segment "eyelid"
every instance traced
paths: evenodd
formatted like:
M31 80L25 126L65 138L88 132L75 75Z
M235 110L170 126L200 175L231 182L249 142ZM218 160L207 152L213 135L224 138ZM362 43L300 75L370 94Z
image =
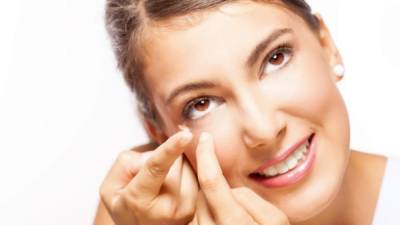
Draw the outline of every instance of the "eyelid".
M268 54L264 57L259 71L260 71L260 73L259 77L262 77L263 73L264 70L268 62L268 60L272 57L273 53L274 55L277 51L284 50L284 52L289 53L292 55L293 51L293 45L287 42L283 42L285 43L280 44L267 53Z
M182 112L181 110L181 114L184 119L189 121L193 121L198 120L189 118L189 111L193 105L194 105L200 101L206 99L210 100L210 101L214 100L215 101L222 102L224 101L220 98L215 96L203 95L201 96L195 97L188 101L184 106ZM198 119L200 119L203 117L203 116L199 118ZM204 114L207 115L208 113Z

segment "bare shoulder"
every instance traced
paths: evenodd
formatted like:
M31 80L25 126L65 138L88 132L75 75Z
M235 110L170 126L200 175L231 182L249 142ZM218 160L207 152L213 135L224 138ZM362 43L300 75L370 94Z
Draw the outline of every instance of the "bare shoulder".
M386 156L372 153L365 152L354 150L352 150L351 157L352 158L357 161L369 164L370 166L374 165L379 166L381 167L386 165L387 159L387 157Z
M371 179L375 182L380 184L385 173L385 171L388 159L386 156L372 153L370 153L359 151L352 150L350 161L351 165L355 171L358 171L358 175L363 174Z

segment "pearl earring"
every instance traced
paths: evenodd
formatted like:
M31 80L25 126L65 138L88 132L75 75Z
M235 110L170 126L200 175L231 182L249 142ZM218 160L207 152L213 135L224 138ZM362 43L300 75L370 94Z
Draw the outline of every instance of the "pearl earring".
M337 64L334 68L334 73L341 78L344 76L345 70L344 66L341 64Z

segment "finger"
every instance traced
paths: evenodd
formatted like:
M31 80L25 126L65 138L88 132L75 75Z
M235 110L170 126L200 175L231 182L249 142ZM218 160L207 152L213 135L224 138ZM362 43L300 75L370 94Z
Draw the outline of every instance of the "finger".
M241 218L242 220L247 217L245 212L234 199L231 193L231 190L228 183L224 177L215 153L213 140L211 135L207 133L202 133L196 150L197 164L197 173L200 186L209 205L218 223L229 224L228 222L233 222L235 218Z
M198 187L197 178L192 168L186 158L183 158L182 163L182 168L180 184L179 203L178 212L177 210L178 215L185 216L190 215L188 216L193 216L194 212L195 212L196 202L198 194Z
M178 198L180 194L180 185L182 177L182 175L183 161L182 156L179 156L172 165L167 174L163 184L160 191L160 194L166 193L171 194L175 197Z
M176 159L181 155L185 148L192 138L192 134L187 131L181 131L174 135L156 149L151 156L145 163L136 176L131 181L127 186L127 189L132 196L146 200L146 199L151 200L155 198L158 194L166 176L170 168Z
M215 224L213 217L208 207L207 202L202 192L199 192L198 199L197 197L196 212L195 216L198 225L211 225Z
M141 154L133 151L129 150L121 152L115 161L102 183L100 190L100 194L103 201L108 208L112 201L112 199L115 195L115 193L125 187L136 174L139 170L142 164L142 158Z
M158 198L162 196L165 202L166 200L174 203L169 204L171 209L174 208L174 217L186 221L193 217L195 210L198 188L197 180L195 175L187 161L183 156L180 156L174 163L169 172L162 187ZM163 195L168 195L166 199ZM163 199L159 199L160 201Z
M189 222L188 225L198 225L197 218L196 216L192 219L193 220Z
M272 204L262 198L250 189L248 188L237 188L232 190L232 193L237 202L245 209L252 218L260 224L271 224L284 225L288 225L289 223L287 216L280 210Z

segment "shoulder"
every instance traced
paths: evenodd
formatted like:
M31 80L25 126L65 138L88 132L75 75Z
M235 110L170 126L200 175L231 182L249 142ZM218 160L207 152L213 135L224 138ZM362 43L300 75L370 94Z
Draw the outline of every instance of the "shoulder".
M389 160L389 157L382 155L369 153L355 150L352 150L351 153L350 161L354 164L359 168L362 168L370 172L376 171L375 172L375 173L379 171L383 173L386 167Z

